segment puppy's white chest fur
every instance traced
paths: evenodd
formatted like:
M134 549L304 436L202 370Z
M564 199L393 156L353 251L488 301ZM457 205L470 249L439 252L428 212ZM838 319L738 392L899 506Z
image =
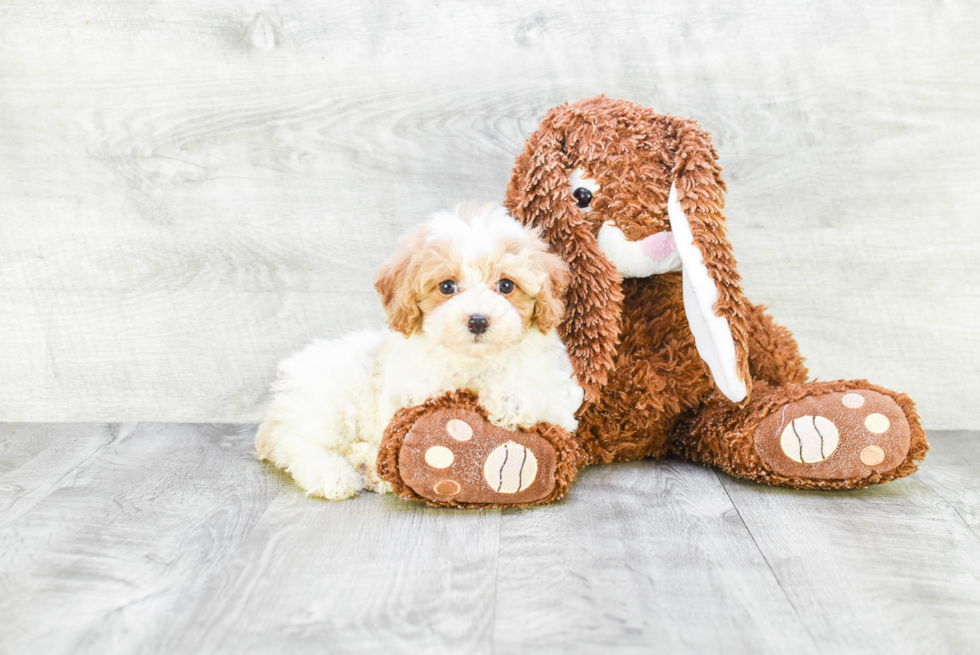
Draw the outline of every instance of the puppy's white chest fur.
M461 356L437 344L426 333L419 333L407 338L391 333L383 341L378 374L380 378L378 413L383 422L382 431L398 409L414 406L452 390L467 389L476 392L492 423L509 429L532 426L540 422L551 422L573 432L578 427L574 415L583 400L583 392L577 384L566 352L555 332L544 335L535 326L520 343L491 357L473 358Z

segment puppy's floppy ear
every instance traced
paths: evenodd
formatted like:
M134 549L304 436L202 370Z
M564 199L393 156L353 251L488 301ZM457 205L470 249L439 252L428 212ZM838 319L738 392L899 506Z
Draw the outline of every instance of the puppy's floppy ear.
M611 372L619 339L622 305L621 276L599 249L588 222L577 208L571 194L567 174L572 169L562 148L570 126L577 118L568 104L549 110L538 130L531 135L517 161L507 188L506 207L512 215L524 224L537 227L553 252L566 262L570 271L567 291L565 295L566 311L558 329L579 381L589 399L594 399Z
M717 387L733 402L740 402L750 394L751 386L748 363L748 331L745 313L746 301L742 294L736 262L726 229L723 211L725 187L710 138L695 121L669 117L668 122L674 149L673 182L667 204L671 227L682 263L683 291L685 311L699 354L708 366Z
M543 250L534 254L535 264L545 276L539 292L536 296L533 314L533 319L541 332L546 334L559 325L565 310L565 296L569 282L570 276L567 264L558 256Z
M388 324L395 330L408 337L421 327L422 313L418 305L415 291L419 267L415 260L416 256L424 246L427 233L423 225L403 238L401 247L391 259L380 267L375 277L375 286L388 317Z

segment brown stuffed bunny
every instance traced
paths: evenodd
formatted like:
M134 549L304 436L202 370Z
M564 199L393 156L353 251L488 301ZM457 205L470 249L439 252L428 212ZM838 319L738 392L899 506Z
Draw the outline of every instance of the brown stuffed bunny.
M518 158L507 192L507 208L521 222L536 226L572 270L564 319L559 330L587 399L578 413L580 427L572 437L556 426L539 425L532 431L510 432L489 424L471 396L457 393L399 413L387 431L379 456L379 472L401 496L438 505L475 507L548 502L564 495L580 465L675 455L724 469L729 474L775 485L814 489L846 489L884 482L913 473L929 448L910 397L861 381L806 382L807 372L792 335L744 297L722 210L725 187L709 136L695 121L657 114L637 104L601 96L551 109ZM428 471L423 452L433 445L448 445L456 454L454 469ZM480 438L458 441L445 428L453 418L465 422ZM521 466L500 457L501 452L521 454ZM522 489L503 479L520 475ZM435 489L455 491L449 497Z

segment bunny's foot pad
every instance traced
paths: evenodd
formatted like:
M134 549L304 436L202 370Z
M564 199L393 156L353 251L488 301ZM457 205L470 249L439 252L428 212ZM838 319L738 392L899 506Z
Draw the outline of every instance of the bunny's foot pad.
M754 447L757 454L771 470L782 476L815 480L856 480L882 476L894 470L907 460L910 448L910 423L903 409L889 396L868 389L855 389L805 397L786 404L769 414L755 430Z
M477 508L548 503L564 496L577 472L580 459L578 447L565 431L557 426L541 424L529 429L510 431L491 424L474 396L467 392L454 392L397 414L385 434L379 454L378 472L402 498L424 501L429 505Z

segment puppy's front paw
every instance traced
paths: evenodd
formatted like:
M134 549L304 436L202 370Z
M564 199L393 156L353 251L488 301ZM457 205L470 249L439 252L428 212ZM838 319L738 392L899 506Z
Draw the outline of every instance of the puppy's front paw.
M310 456L295 462L286 469L309 496L321 497L328 500L344 500L354 496L365 487L364 478L344 459L335 453L325 452Z
M376 466L365 463L361 463L356 469L362 478L365 488L373 492L380 494L385 494L393 492L390 484L379 477Z
M488 414L488 419L492 424L507 430L515 430L520 427L527 428L531 427L539 421L528 415L528 403L524 397L516 393L508 393L506 394L490 394L480 399Z
M422 405L428 400L442 395L450 390L441 380L417 376L407 376L401 383L391 399L396 406L407 407Z

